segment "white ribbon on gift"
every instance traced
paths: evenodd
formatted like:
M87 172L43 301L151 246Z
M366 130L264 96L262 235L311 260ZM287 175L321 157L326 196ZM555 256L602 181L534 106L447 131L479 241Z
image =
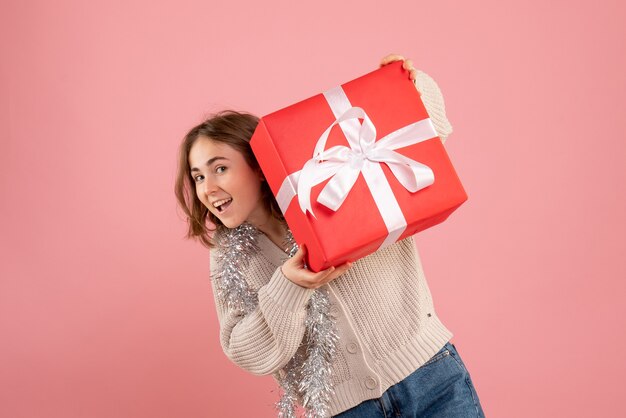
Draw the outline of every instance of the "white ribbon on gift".
M312 158L305 163L302 169L286 177L275 198L284 214L293 198L297 195L300 207L303 213L310 212L314 216L310 200L311 188L332 177L318 197L317 201L335 212L342 205L357 179L359 174L362 173L388 231L388 236L382 244L381 248L396 242L407 227L406 220L381 167L381 163L387 164L393 174L404 187L411 192L416 192L434 183L434 173L429 167L394 151L438 136L429 117L401 128L376 141L376 128L365 111L359 107L353 107L342 88L338 86L325 92L324 95L336 119L324 132L317 141ZM350 146L338 145L325 150L326 143L331 129L339 124ZM363 119L363 123L359 124L359 118Z

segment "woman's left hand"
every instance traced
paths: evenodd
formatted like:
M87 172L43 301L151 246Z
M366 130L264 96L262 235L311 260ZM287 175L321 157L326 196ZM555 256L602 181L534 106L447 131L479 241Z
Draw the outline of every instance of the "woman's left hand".
M396 61L403 61L402 67L408 71L409 71L409 78L414 82L415 82L417 70L413 66L412 60L406 59L401 55L395 54L390 54L381 59L380 66L381 67Z

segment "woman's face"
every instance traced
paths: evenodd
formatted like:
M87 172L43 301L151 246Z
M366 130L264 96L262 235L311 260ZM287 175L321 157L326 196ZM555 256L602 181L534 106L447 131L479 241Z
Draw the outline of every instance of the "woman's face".
M259 225L266 221L269 215L265 209L262 199L261 184L263 177L260 171L253 170L239 151L227 144L214 141L201 135L191 147L188 158L190 169L190 173L195 184L197 197L227 228L234 228L246 221L254 225Z

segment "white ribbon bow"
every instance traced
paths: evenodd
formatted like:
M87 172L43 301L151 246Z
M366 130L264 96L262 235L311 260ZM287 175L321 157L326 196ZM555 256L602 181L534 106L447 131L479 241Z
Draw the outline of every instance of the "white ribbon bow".
M333 176L317 198L319 203L335 211L342 205L361 172L372 171L372 166L382 163L386 163L400 183L411 192L415 192L434 183L434 173L429 167L396 152L393 150L417 143L416 139L424 140L434 137L429 127L430 120L428 119L409 125L388 135L376 142L376 129L366 112L361 107L351 107L326 129L318 140L312 158L305 163L299 177L297 189L298 200L303 213L310 212L314 215L310 200L311 188ZM363 122L359 131L357 141L349 141L349 147L340 145L325 150L326 141L333 127L346 120L362 118Z
M337 87L324 93L327 100L337 119L327 128L317 141L312 158L306 162L301 170L286 177L276 197L281 210L284 214L294 196L298 195L299 206L304 213L310 212L314 216L311 203L311 188L332 177L318 197L317 201L335 212L343 203L358 177L362 173L389 233L381 248L396 241L406 227L406 220L380 165L385 162L403 187L412 192L416 192L434 183L434 173L429 167L394 151L438 136L429 118L422 120L399 129L376 141L376 128L365 111L359 107L352 107L342 88ZM325 150L326 142L333 127L339 123L350 146L338 145ZM363 123L359 124L359 118L363 118Z

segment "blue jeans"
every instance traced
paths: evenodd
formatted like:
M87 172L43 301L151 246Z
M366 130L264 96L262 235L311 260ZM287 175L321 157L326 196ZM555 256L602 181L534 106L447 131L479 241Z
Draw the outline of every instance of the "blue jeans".
M448 341L442 349L423 365L403 380L387 389L380 398L367 400L356 406L334 417L337 418L395 418L399 417L424 418L484 418L484 414L478 397L469 374L454 345Z

